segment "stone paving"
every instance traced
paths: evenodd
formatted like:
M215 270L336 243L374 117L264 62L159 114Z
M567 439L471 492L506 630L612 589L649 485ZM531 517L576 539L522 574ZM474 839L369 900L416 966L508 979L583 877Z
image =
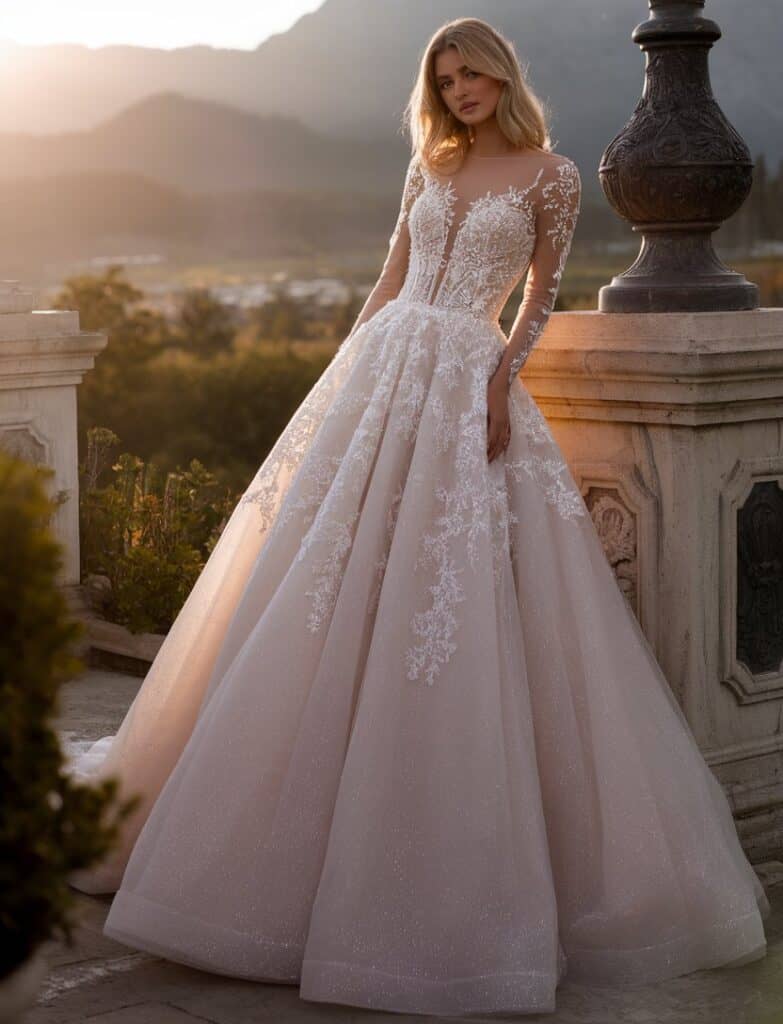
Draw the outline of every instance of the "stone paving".
M405 1014L393 1014L301 1000L296 986L248 982L196 970L124 946L102 935L102 928L112 897L90 897L79 893L79 923L73 948L53 943L48 947L50 969L35 1006L25 1018L26 1024L75 1024L86 1020L103 1024L184 1024L195 1021L230 1024L270 1021L286 1024L329 1021L344 1024L380 1020L420 1022L449 1019ZM521 1016L472 1016L471 1021L519 1020L557 1024L783 1024L783 865L773 863L761 871L774 911L767 923L768 954L763 960L738 968L697 972L663 984L627 989L585 989L565 981L557 992L557 1010L554 1014ZM141 680L115 673L92 671L66 686L58 726L66 742L79 745L115 731Z

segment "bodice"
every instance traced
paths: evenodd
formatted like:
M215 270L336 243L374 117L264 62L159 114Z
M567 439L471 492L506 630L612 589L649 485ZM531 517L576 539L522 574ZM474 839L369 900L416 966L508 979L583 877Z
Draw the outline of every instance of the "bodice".
M552 312L578 216L582 185L577 167L567 156L529 149L507 157L477 157L471 154L450 178L433 173L415 155L408 164L399 213L381 274L353 327L351 335L391 299L432 305L496 322L517 283L526 275L523 297L507 340L513 352L509 369L512 378L523 365Z
M528 269L535 244L535 209L530 197L542 177L540 169L533 181L523 189L512 185L499 192L489 190L471 199L461 196L451 180L443 182L425 173L408 215L410 238L409 263L400 298L423 302L441 307L462 309L497 320L517 282Z

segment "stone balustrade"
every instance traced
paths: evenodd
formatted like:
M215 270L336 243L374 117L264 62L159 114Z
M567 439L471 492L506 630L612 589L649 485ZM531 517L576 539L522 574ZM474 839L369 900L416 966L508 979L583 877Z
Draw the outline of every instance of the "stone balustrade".
M49 485L51 494L60 500L51 524L55 536L64 545L64 561L60 582L65 586L79 584L79 513L77 422L77 387L107 342L105 333L80 331L78 311L34 310L34 293L13 281L0 281L0 447L33 463L47 465L55 471Z

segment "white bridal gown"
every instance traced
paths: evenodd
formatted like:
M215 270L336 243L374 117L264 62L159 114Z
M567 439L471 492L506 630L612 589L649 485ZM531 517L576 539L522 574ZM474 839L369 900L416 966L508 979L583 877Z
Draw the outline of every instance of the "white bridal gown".
M73 765L77 774L120 776L123 791L145 796L112 862L73 878L78 889L115 894L104 932L121 942L195 967L242 978L296 984L303 999L430 1014L552 1011L560 980L625 986L764 956L767 900L740 846L726 798L707 766L611 571L585 505L543 417L519 378L510 390L511 439L505 454L487 461L487 385L507 342L497 319L515 284L527 273L524 296L512 332L530 351L552 308L579 210L580 180L575 163L557 154L529 150L504 158L469 157L452 177L431 174L412 159L384 270L355 325L248 485L115 737L104 737Z

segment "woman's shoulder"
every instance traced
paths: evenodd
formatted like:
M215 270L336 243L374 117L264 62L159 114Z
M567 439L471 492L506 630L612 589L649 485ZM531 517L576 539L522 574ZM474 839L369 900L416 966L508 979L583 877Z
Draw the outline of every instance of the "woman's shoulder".
M536 178L541 196L547 201L557 196L565 200L575 196L577 203L581 194L581 179L578 167L575 161L567 155L551 151L542 152L538 155L538 170Z
M551 151L546 154L546 160L544 165L545 171L548 171L550 175L561 178L579 178L579 170L575 161L567 155Z
M409 158L405 174L405 180L408 185L414 184L421 185L424 181L428 173L426 168L418 152L414 152Z
M425 171L416 153L414 153L409 159L404 175L403 184L403 199L407 206L411 205L414 199L423 188L425 183Z
M562 175L564 173L574 173L578 174L578 168L575 161L567 155L549 150L551 151L544 151L536 152L535 156L539 161L542 171L545 175L554 176Z

